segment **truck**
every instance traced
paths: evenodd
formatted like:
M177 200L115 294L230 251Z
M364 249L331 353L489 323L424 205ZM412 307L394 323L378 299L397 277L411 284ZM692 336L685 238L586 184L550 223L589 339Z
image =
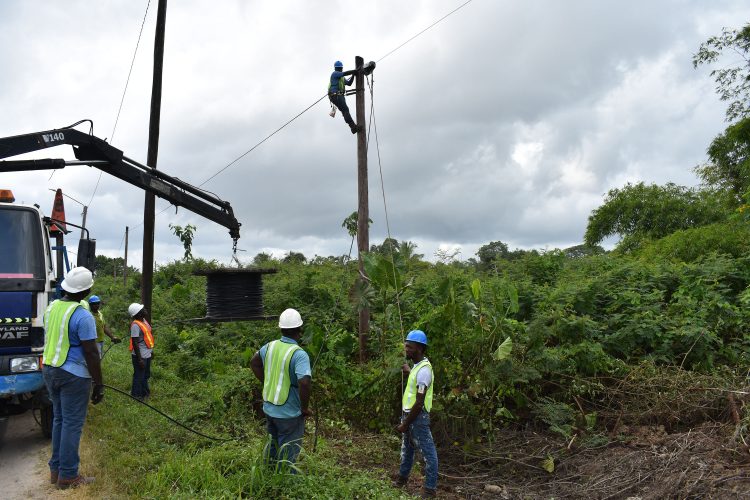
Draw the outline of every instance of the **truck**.
M81 227L56 217L55 209L52 216L45 216L38 205L16 204L11 190L0 185L0 443L9 417L30 410L39 410L39 421L44 435L50 437L52 427L52 407L42 378L42 355L44 343L43 317L48 305L61 295L60 285L70 266L64 238L68 226ZM90 133L73 128L87 120L83 120L67 127L0 138L0 159L64 145L72 145L76 160L52 159L0 160L0 172L57 169L69 166L87 165L98 169L228 228L236 250L240 226L229 203L186 182L126 157L123 152ZM81 228L87 235L79 239L76 265L84 266L95 272L95 254L96 240L91 238L86 229Z

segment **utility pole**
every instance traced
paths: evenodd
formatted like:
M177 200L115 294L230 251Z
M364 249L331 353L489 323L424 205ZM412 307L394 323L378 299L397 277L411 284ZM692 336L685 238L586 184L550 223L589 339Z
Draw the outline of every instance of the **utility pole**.
M127 277L128 255L128 244L129 232L129 228L130 227L126 226L125 233L125 242L124 261L123 274L124 286L127 286Z
M157 12L155 41L154 48L154 60L148 147L147 160L147 165L155 170L157 165L160 122L160 115L165 31L167 0L159 0ZM146 191L144 206L144 223L141 297L144 305L151 315L154 259L155 195Z
M86 227L87 211L88 207L85 205L83 206L82 221L80 235L80 239L84 239L84 230Z
M358 213L357 236L359 279L363 281L366 277L363 259L363 253L369 251L369 203L367 149L367 137L365 111L365 76L371 73L375 67L375 63L371 61L364 65L364 59L359 56L355 56L356 120L359 129L357 135L358 191ZM360 362L364 362L366 358L370 316L369 308L365 307L359 313L359 340Z

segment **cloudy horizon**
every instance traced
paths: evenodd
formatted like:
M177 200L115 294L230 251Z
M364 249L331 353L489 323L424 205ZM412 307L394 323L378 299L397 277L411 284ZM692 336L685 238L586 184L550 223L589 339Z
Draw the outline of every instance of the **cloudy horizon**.
M473 256L479 246L499 239L513 248L563 248L581 243L590 212L601 204L605 193L628 182L698 184L693 168L706 161L706 147L725 128L724 105L715 94L709 68L693 69L692 56L702 42L725 27L742 27L750 18L750 6L738 1L667 0L647 3L586 0L521 3L475 0L378 63L374 76L374 108L392 238L416 242L418 251L433 261L436 249L459 250L462 261ZM375 61L464 2L453 0L398 2L390 0L361 5L337 1L321 10L311 2L228 1L219 6L204 0L168 4L158 169L198 186L324 94L333 61L342 59L349 70L356 55ZM147 1L67 2L13 0L0 3L1 62L6 71L0 86L1 137L59 128L84 118L94 120L94 133L144 164L146 157L156 1L151 3L117 128L113 129ZM339 115L331 119L326 98L259 147L203 186L231 204L242 226L239 259L246 264L258 253L302 252L306 257L348 254L350 239L340 223L357 208L356 141ZM125 226L130 226L129 261L141 265L143 192L91 167L71 166L62 170L0 174L0 188L12 188L18 202L37 203L49 214L55 188L90 206L86 223L101 255L122 256ZM181 258L184 250L168 224L197 226L192 254L229 264L232 244L226 229L185 210L170 208L157 217L155 251L158 265ZM380 244L387 234L374 136L369 150L370 243ZM68 146L26 155L37 158L73 158ZM80 223L81 206L66 199L67 220ZM169 205L157 198L157 214Z

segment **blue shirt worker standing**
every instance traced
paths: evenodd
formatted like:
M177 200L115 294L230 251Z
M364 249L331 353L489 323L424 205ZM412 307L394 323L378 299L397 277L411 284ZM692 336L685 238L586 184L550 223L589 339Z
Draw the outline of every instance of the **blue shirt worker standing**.
M279 316L279 327L281 331L281 338L265 344L252 358L250 364L253 372L263 385L263 410L267 418L267 430L272 439L267 451L269 461L275 465L281 463L294 464L301 448L305 423L304 418L313 414L308 408L311 390L311 369L309 355L299 346L303 322L299 312L294 309L287 309Z
M62 490L92 482L95 478L80 476L79 471L79 444L87 412L89 395L93 404L97 404L103 399L104 391L99 354L96 344L97 333L94 318L80 303L88 295L93 285L92 272L82 266L71 269L61 284L64 294L63 298L52 302L44 314L45 342L43 357L43 375L53 407L52 444L52 455L48 463L50 468L50 482Z
M430 413L432 406L434 379L432 365L425 355L427 344L427 336L420 330L411 330L405 340L405 355L415 364L411 368L405 363L402 367L402 371L408 377L402 400L402 413L401 424L395 429L402 434L401 460L399 474L394 484L398 487L405 487L413 465L415 449L419 449L425 462L424 473L424 486L422 492L423 497L436 497L438 470L438 458L430 427Z
M337 60L334 64L334 70L330 77L328 92L329 99L333 105L337 107L341 112L346 122L350 127L352 134L357 133L359 129L352 119L349 109L346 103L345 94L345 86L349 86L352 84L354 77L346 78L347 73L343 72L343 63Z

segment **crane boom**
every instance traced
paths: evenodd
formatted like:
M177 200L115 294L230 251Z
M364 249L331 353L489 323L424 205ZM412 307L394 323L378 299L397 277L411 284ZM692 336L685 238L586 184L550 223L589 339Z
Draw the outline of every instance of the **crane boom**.
M230 236L236 241L240 236L240 224L235 217L230 204L207 192L186 182L124 156L123 152L94 135L85 133L70 127L0 138L0 159L11 157L61 145L69 145L73 147L75 157L80 161L72 162L61 159L48 159L0 161L0 172L4 172L63 168L70 165L89 165L164 199L176 206L180 206L229 229Z

